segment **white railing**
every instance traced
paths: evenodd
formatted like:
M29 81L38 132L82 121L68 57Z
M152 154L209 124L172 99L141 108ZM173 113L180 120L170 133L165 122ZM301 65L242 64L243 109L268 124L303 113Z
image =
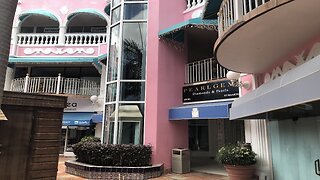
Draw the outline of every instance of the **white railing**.
M219 32L219 36L221 36L224 32L227 29L231 26L235 24L240 17L247 14L258 7L270 1L271 0L224 0L221 4L218 16L219 28L218 26Z
M187 9L185 10L189 10L192 9L196 7L198 7L202 5L204 5L205 0L187 0Z
M87 34L81 33L68 33L64 35L64 43L68 45L94 45L104 43L108 42L107 41L107 34L105 33L85 33ZM55 34L51 33L52 34L36 33L19 33L21 34L17 34L17 44L20 45L57 45L59 41L59 34Z
M60 76L60 73L58 77L30 77L27 73L27 76L23 78L19 78L12 80L11 87L11 91L23 92L30 93L37 93L60 94L64 94L83 95L88 96L95 95L99 95L100 86L97 82L82 79L72 78L65 78Z
M218 64L216 60L210 58L208 59L202 60L186 64L185 77L185 84L190 84L198 82L202 82L220 79L226 78L226 73L227 75L228 70Z
M88 45L97 44L106 43L107 41L107 34L105 33L94 33L89 34L73 33L67 33L69 34L65 34L65 44L77 44Z
M17 34L17 44L22 45L53 45L58 44L58 42L59 34L47 34L33 33L35 34L27 33L19 33L21 34Z

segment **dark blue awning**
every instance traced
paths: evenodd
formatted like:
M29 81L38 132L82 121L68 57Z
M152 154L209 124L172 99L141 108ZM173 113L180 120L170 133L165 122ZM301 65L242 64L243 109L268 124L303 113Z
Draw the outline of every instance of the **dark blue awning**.
M103 117L103 115L101 114L93 114L91 117L92 122L95 123L102 123Z
M78 112L80 113L64 113L63 116L63 120L62 125L65 126L90 126L91 124L91 118L93 114L94 113L84 113Z
M229 117L229 109L231 105L232 101L226 101L224 102L218 102L202 104L197 104L178 107L173 108L169 109L169 120L178 120L199 119L228 119Z

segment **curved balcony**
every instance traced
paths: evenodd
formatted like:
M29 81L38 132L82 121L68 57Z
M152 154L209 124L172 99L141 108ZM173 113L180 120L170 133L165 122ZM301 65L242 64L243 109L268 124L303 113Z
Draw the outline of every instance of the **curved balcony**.
M221 5L218 16L219 24L219 37L215 45L215 55L220 64L229 69L240 72L253 73L262 73L275 64L276 62L314 37L320 32L320 24L318 19L320 3L320 0L224 0Z
M93 81L83 79L73 78L65 78L60 76L56 77L30 77L27 75L26 77L13 79L11 85L10 91L22 92L29 93L37 93L54 94L58 94L79 95L84 96L99 95L100 88L99 84Z

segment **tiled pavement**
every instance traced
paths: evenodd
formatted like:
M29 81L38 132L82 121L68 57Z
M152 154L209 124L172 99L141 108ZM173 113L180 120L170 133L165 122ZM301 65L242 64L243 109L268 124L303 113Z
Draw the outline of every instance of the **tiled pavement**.
M158 178L154 178L153 180L227 180L229 179L225 176L216 175L200 173L196 172L190 172L192 173L182 174L177 174L169 173L171 174L166 174ZM59 160L58 173L57 180L85 180L85 178L83 178L75 176L65 173L65 167L64 163L65 161L70 159L71 158L60 157Z

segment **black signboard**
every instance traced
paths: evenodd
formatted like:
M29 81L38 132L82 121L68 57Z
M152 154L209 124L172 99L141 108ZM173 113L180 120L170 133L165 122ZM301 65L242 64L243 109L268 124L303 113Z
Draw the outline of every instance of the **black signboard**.
M202 101L217 100L224 99L235 98L239 97L239 89L240 88L231 86L231 81L227 80L223 80L225 81L219 81L211 82L203 84L186 86L183 87L183 102L191 102Z

